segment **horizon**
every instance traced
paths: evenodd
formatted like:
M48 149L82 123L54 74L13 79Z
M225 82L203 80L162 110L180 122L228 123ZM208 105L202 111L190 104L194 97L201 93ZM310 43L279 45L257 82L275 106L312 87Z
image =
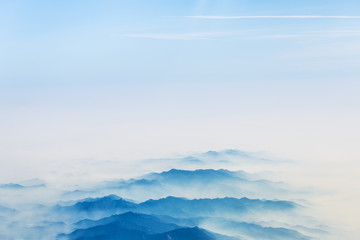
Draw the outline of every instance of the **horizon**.
M355 200L359 198L360 142L360 67L360 2L354 0L248 1L243 0L123 1L66 1L51 2L43 0L29 1L20 0L0 2L0 165L0 184L19 183L31 179L40 179L53 186L67 187L113 179L121 172L119 178L136 177L179 164L176 159L199 156L208 151L222 152L230 148L277 164L250 165L251 161L225 166L228 170L243 170L253 174L263 175L302 188L318 188L318 195L312 199L319 207L323 203L322 215L335 208L327 217L333 220L339 219L339 229L349 229L354 239L360 238L360 232L356 228L356 218L360 213Z

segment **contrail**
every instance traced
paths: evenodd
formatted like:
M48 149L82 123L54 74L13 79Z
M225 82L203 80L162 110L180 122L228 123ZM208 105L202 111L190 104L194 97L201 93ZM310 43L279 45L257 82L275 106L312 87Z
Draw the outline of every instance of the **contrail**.
M330 16L310 15L289 15L287 16L185 16L188 18L211 19L360 19L360 16Z

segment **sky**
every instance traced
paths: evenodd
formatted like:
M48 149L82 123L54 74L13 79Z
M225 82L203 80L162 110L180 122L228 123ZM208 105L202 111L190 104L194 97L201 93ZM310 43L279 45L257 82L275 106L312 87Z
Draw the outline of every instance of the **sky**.
M359 3L355 1L264 1L216 0L180 1L109 1L58 1L2 1L0 8L0 69L1 153L2 165L13 168L23 164L29 165L88 158L125 160L167 155L176 152L202 151L209 149L237 148L255 151L267 151L284 157L328 161L356 161L359 155L357 147L359 140L359 82L360 72L358 65L360 52Z
M117 161L125 163L143 159L163 157L211 150L234 149L270 154L278 158L295 160L304 165L298 170L296 182L314 182L324 186L345 187L346 193L333 199L333 206L360 196L356 186L359 181L360 133L360 82L360 2L353 0L271 0L198 0L68 1L27 1L5 0L0 2L0 183L44 176L61 165L70 166L99 161ZM352 208L341 211L351 221L357 217Z

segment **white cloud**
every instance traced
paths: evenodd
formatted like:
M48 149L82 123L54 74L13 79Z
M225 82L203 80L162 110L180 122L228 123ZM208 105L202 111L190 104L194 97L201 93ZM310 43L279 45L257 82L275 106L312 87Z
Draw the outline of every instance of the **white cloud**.
M144 33L126 34L122 35L126 37L139 38L155 39L172 40L205 40L217 38L230 37L240 37L250 39L279 39L302 38L339 38L360 37L360 30L348 30L344 31L340 30L341 31L314 31L295 33L273 34L268 33L259 31L243 31L221 32L209 32L187 33Z
M277 34L263 35L253 36L253 38L268 39L278 39L299 38L342 38L355 37L359 37L360 35L360 31L352 31L348 30L350 31L315 31L307 32L296 34Z
M186 16L187 18L191 18L210 19L272 19L270 18L277 19L360 19L360 16L337 16L309 15L289 15L285 16Z

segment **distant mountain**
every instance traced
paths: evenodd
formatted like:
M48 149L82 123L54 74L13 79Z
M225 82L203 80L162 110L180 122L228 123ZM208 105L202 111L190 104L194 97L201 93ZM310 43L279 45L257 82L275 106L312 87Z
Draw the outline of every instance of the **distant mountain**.
M220 217L209 217L187 218L176 218L164 215L156 216L166 222L191 227L200 226L206 229L210 228L212 231L227 235L228 234L234 236L241 236L247 239L276 240L308 240L312 238L306 236L298 231L293 229L289 225L287 228L283 227L269 227L263 226L258 223L246 222L240 222L232 220L228 218ZM315 229L311 229L314 231L319 231L321 230ZM326 234L324 231L322 234Z
M137 239L141 237L144 239L163 239L165 233L182 227L179 226L187 227L187 231L197 226L208 226L204 222L217 229L223 230L225 234L230 233L237 236L242 236L252 239L277 240L307 240L309 238L295 230L284 228L264 227L258 224L246 222L240 222L233 220L248 216L271 214L275 216L286 213L290 216L293 210L299 206L296 203L288 201L266 200L242 198L241 199L233 198L197 199L190 199L174 197L169 197L156 200L150 200L140 203L135 203L121 198L115 195L111 195L101 198L90 198L82 200L71 206L62 207L57 206L61 214L68 214L78 216L96 217L117 214L110 217L105 217L99 220L84 219L74 224L74 226L77 230L70 234L71 240L76 239L95 239L101 235L101 239L113 239L104 235L104 231L111 232L115 231L112 235L130 234L133 238L128 239ZM204 238L209 237L219 239L225 239L223 235L216 236L209 233ZM173 240L178 236L176 231L169 235ZM150 237L147 235L162 233ZM110 230L115 227L118 230ZM79 238L85 236L87 238Z
M259 165L259 164L264 165L275 164L280 163L280 161L275 161L265 157L261 156L261 154L237 150L233 149L218 151L210 151L202 153L193 154L189 156L171 158L161 159L152 159L146 160L142 162L144 165L149 164L161 164L166 166L187 167L194 168L204 166L210 166L213 168L234 166L235 163L237 167L238 166ZM281 162L283 164L285 162Z
M206 222L205 226L212 226L212 228L217 229L224 233L231 233L234 235L245 236L250 239L273 240L308 240L312 238L304 235L298 231L289 228L279 227L266 227L256 223L238 222L231 220L223 218L208 218L203 220L203 222Z
M293 190L285 184L280 182L272 182L267 180L257 179L243 171L232 171L221 169L216 170L212 169L184 170L176 169L172 169L158 173L153 173L145 175L137 179L108 181L91 188L85 189L79 189L75 191L65 193L65 197L73 197L78 198L90 196L94 196L116 194L126 198L133 199L137 201L144 201L151 198L155 199L179 195L188 198L204 198L233 197L240 198L246 196L250 198L271 198L275 195L280 198L284 198L289 196L294 197L295 195Z
M56 206L55 210L64 213L82 213L90 217L93 216L103 216L130 211L148 214L167 215L177 217L177 218L182 217L223 216L225 214L229 216L236 216L240 214L259 212L287 212L296 208L298 204L288 201L283 201L273 200L275 201L243 198L239 199L235 198L198 199L191 200L184 198L171 197L155 200L149 200L138 204L122 199L115 195L112 195L101 198L93 198L82 200L71 206Z
M126 213L115 215L97 220L94 221L88 220L86 222L82 221L76 224L78 226L83 226L88 225L85 227L90 228L98 225L102 225L102 226L110 224L114 224L120 227L129 229L142 231L148 234L153 234L165 232L173 230L180 227L177 224L167 223L154 216L150 215L142 214L131 212L126 212Z
M137 179L109 181L80 193L88 194L92 192L99 194L105 192L120 193L126 198L121 198L114 194L109 195L105 197L87 198L65 206L57 205L54 209L60 218L64 217L76 223L72 225L76 230L67 236L70 240L91 239L140 239L144 240L167 239L176 239L180 237L185 237L187 232L195 231L198 235L196 239L215 239L228 240L225 236L211 233L195 227L202 227L224 234L235 236L239 239L294 240L308 240L306 236L295 230L281 227L268 227L252 222L279 218L290 219L297 214L295 210L300 209L300 205L292 201L268 200L243 196L253 192L259 195L279 196L288 190L282 188L284 184L263 180L253 180L253 176L241 171L231 171L223 169L208 169L188 170L173 169L157 173L151 173ZM154 221L154 217L163 224L172 224L172 229L156 228L162 232L152 232L148 225L153 225L146 221ZM137 199L146 199L136 202L128 199L134 195ZM213 157L219 153L208 152L209 157ZM152 216L147 220L143 220L143 216ZM223 225L216 221L223 218ZM229 151L228 155L239 153ZM204 223L211 224L209 228Z
M97 239L108 240L106 239L159 240L176 239L180 240L185 239L189 240L194 239L215 240L213 239L224 240L229 240L240 239L240 237L235 238L213 233L194 226L189 227L187 223L178 225L173 222L180 222L185 223L185 219L180 219L164 216L159 217L150 215L128 212L127 213L116 215L98 220L83 220L75 224L76 230L69 235L65 235L69 240L90 239ZM208 217L190 220L188 222L194 221L190 225L196 222L198 224L206 222L221 229L226 232L239 236L245 237L245 239L278 240L309 240L312 239L292 229L268 227L264 227L255 223L237 222L224 219Z
M78 229L67 235L62 235L63 238L71 240L93 240L97 239L106 240L165 240L171 239L176 240L215 240L216 238L206 231L199 228L183 228L177 225L161 221L159 218L149 215L128 212L123 214L113 216L95 221L87 221L88 228ZM83 222L77 225L81 225L85 223Z
M32 178L34 179L31 179L20 182L21 185L25 187L44 187L46 186L46 182L42 180L37 178Z
M173 197L169 197L157 200L151 200L138 204L136 211L145 213L160 214L179 217L221 216L225 215L229 216L255 212L257 212L289 211L296 207L295 203L287 201L275 201L254 199L242 198L241 199L233 198L200 199L189 200L189 199Z
M215 240L217 239L206 231L197 227L193 227L195 228L183 228L172 230L172 231L160 234L149 236L149 240L200 240Z
M25 187L19 184L11 183L7 184L0 184L0 188L3 189L21 189L25 188Z
M245 172L241 171L234 172L222 169L217 170L209 169L187 170L172 169L168 171L164 171L160 173L152 173L144 176L140 179L133 179L126 181L116 181L108 182L107 185L109 187L119 188L137 186L148 186L160 184L184 184L191 181L193 183L201 182L201 183L210 181L211 182L217 181L232 180L238 180L247 181L247 175Z
M50 207L39 204L25 204L16 206L17 210L0 206L0 219L2 223L0 227L0 239L46 239L69 240L238 240L299 240L322 239L325 234L329 234L321 224L309 225L316 221L301 215L302 206L293 201L275 200L270 199L299 199L285 183L264 180L242 171L231 171L224 169L204 169L190 170L172 169L167 171L147 174L135 179L106 181L61 195L57 205ZM51 197L57 195L39 195L52 188L40 179L32 179L27 181L0 185L1 193L10 193L17 197L30 193L35 195ZM216 162L227 161L240 156L247 159L253 159L247 153L231 150L220 152L211 151L196 156L192 156L181 160L189 163L200 164L207 160ZM259 162L267 159L254 159ZM11 206L15 203L4 203ZM24 197L24 201L31 200Z
M18 183L14 183L0 184L0 189L20 189L29 188L42 187L46 186L45 182L39 179L31 179Z
M137 206L136 205L136 204L129 201L123 199L115 195L111 195L101 198L89 198L82 201L78 202L73 206L68 208L73 208L77 210L78 211L84 211L88 212L95 211L106 211L110 210L112 211L115 209L131 209Z
M182 184L185 182L202 181L200 182L207 181L212 181L210 182L221 180L247 180L245 172L240 171L234 172L227 170L221 169L217 170L209 169L187 170L171 169L171 170L158 173L148 174L145 178L154 180L163 181L169 181Z
M99 198L88 198L77 201L75 204L69 205L57 205L52 208L52 212L56 214L61 217L62 215L65 216L70 217L73 221L77 221L81 219L88 218L96 218L109 216L118 213L122 213L133 210L137 205L136 203L123 199L113 194L111 195Z

